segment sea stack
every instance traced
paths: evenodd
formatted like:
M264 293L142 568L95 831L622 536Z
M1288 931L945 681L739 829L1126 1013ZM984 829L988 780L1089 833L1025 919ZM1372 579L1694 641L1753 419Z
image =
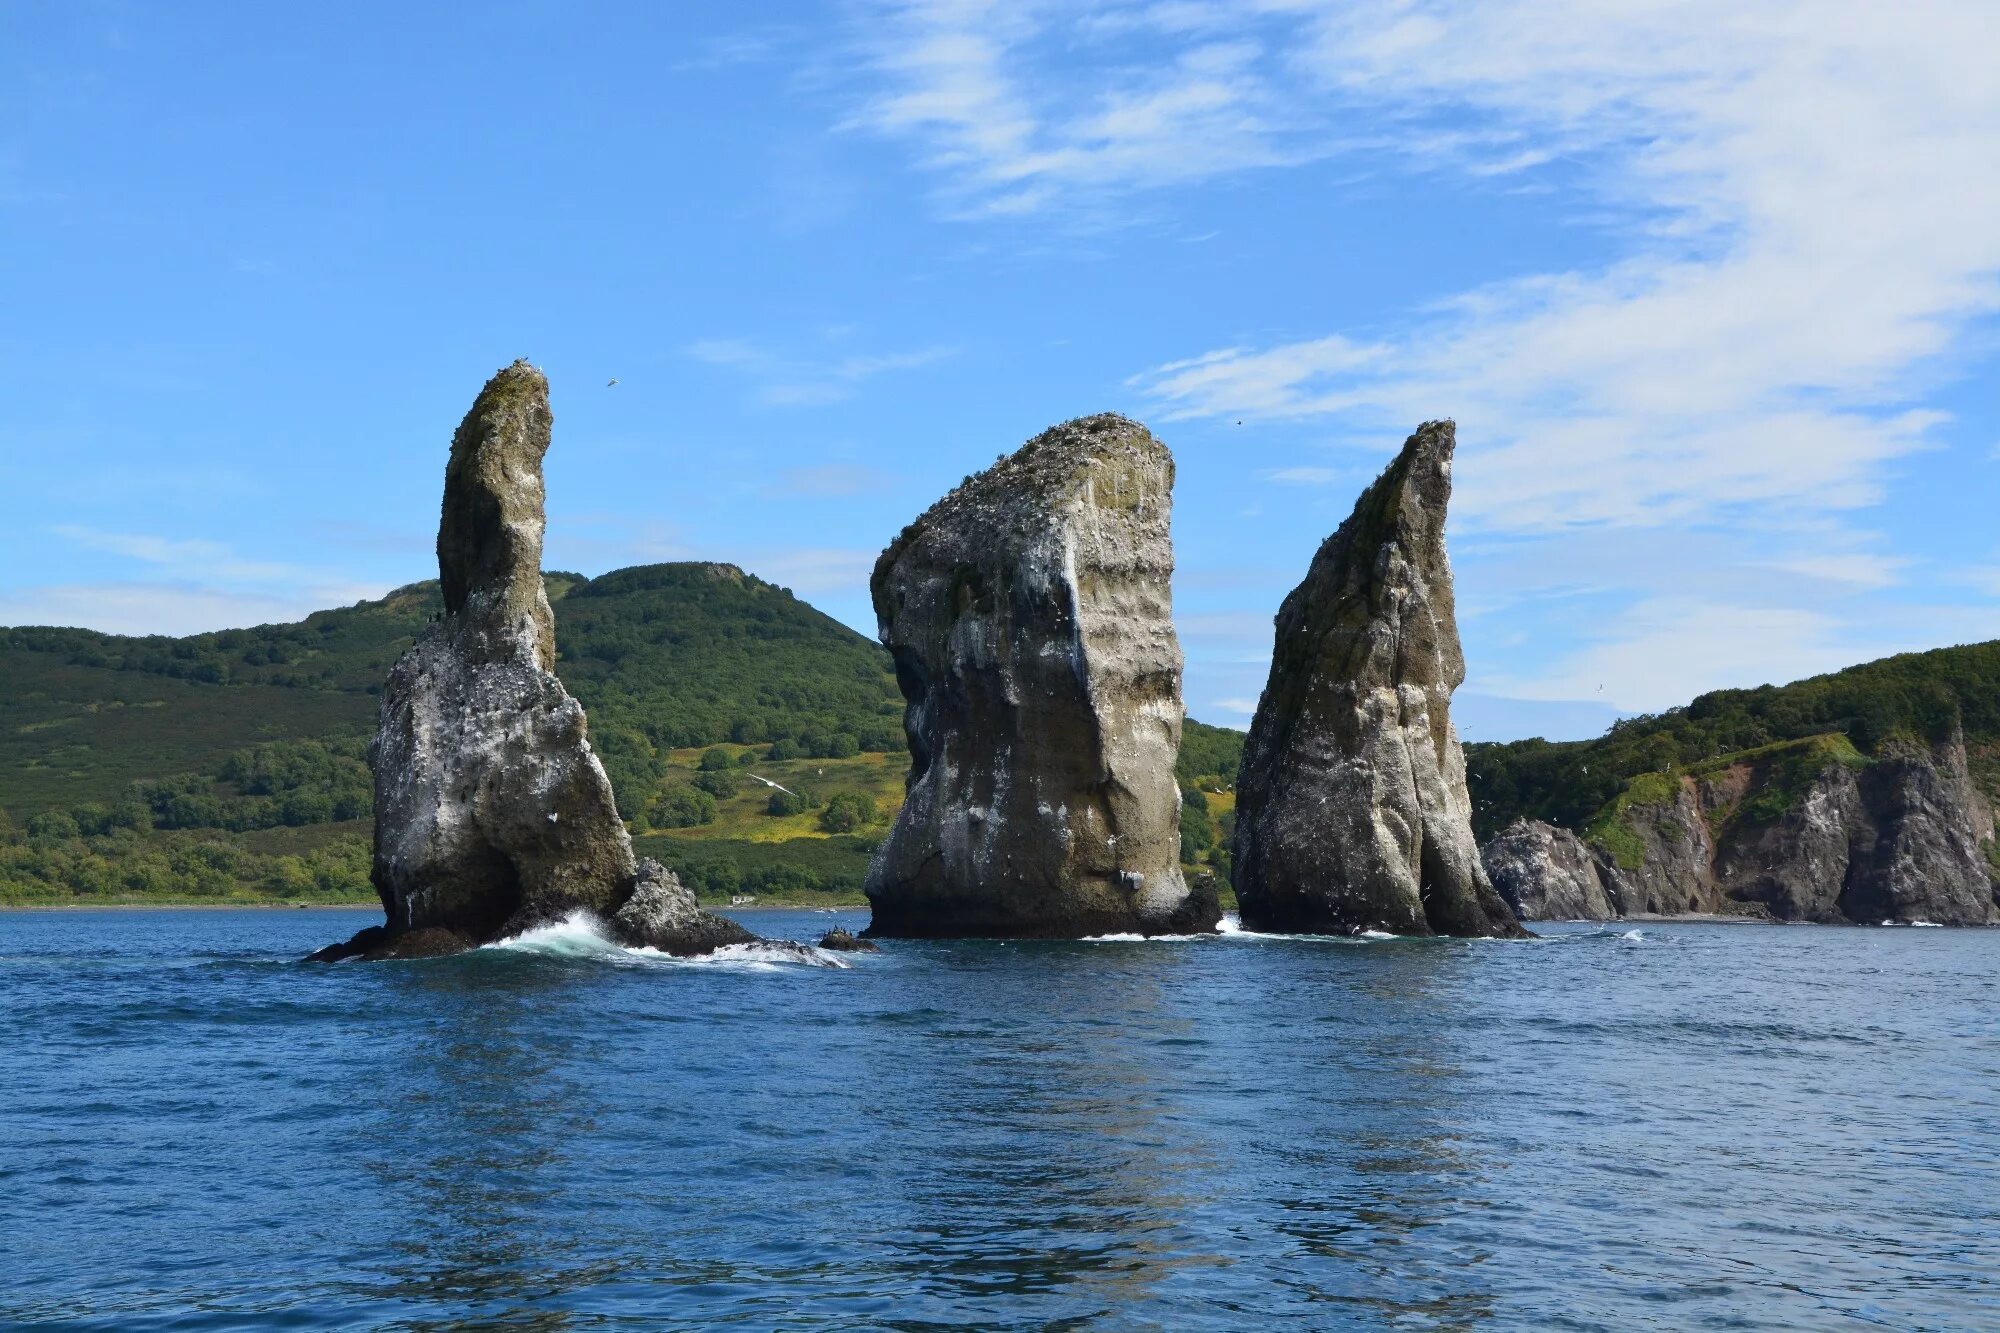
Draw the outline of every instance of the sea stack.
M465 949L588 910L620 941L690 955L755 938L733 923L699 910L691 893L655 861L637 862L606 774L589 744L584 710L555 676L554 622L540 571L545 518L542 464L553 428L547 381L523 360L499 372L486 385L452 439L437 546L445 612L394 665L384 689L370 760L375 774L373 879L388 921L313 956L319 960L431 956Z
M906 700L905 729L912 760L905 803L865 878L875 936L1072 938L1118 932L1162 934L1213 930L1221 916L1212 886L1188 887L1179 867L1179 791L1174 772L1182 724L1182 657L1170 615L1172 456L1141 424L1109 413L1072 421L1045 432L934 504L880 556L870 582L874 606Z
M1449 420L1423 424L1317 553L1303 582L1285 599L1277 618L1272 667L1249 733L1238 782L1233 877L1245 927L1279 932L1513 937L1526 933L1487 877L1472 830L1462 751L1449 717L1450 697L1465 675L1444 536L1456 428Z

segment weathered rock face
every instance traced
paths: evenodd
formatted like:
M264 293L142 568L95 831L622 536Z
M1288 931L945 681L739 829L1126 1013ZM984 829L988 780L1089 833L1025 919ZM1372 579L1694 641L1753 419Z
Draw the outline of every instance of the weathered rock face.
M1906 741L1887 741L1872 761L1831 751L1796 789L1774 783L1770 763L1736 763L1696 778L1681 778L1672 799L1630 806L1619 813L1619 854L1537 821L1518 821L1488 842L1483 855L1495 883L1527 920L1595 915L1574 909L1594 874L1614 915L1635 917L1712 913L1820 923L1929 922L1942 925L2000 925L2000 890L1986 852L1995 833L1991 808L1969 776L1963 740L1953 737L1933 747Z
M1425 423L1360 500L1352 516L1321 546L1303 582L1287 597L1278 615L1272 669L1246 743L1238 786L1233 875L1245 926L1274 931L1509 936L1523 934L1514 914L1489 883L1472 831L1462 752L1449 718L1449 698L1464 676L1444 534L1455 435L1452 422Z
M1524 818L1513 823L1487 843L1482 852L1483 863L1495 889L1524 920L1608 920L1622 915L1593 851L1571 831Z
M1874 839L1857 838L1841 908L1856 921L1930 922L1938 925L2000 924L2000 893L1983 846L1995 837L1992 811L1969 777L1962 735L1934 748L1895 740L1883 746L1861 784Z
M546 381L539 370L519 361L491 379L453 437L437 548L446 612L393 667L382 697L378 732L369 755L375 771L375 838L372 876L388 918L381 933L321 952L325 958L417 956L475 945L587 910L611 924L623 940L680 952L699 952L749 934L696 908L692 894L659 868L642 880L606 774L587 741L585 713L554 675L553 619L540 573L544 512L542 466L552 427Z
M1712 865L1712 882L1725 903L1757 904L1777 920L1834 923L1847 920L1842 903L1850 877L1855 836L1869 823L1856 774L1843 764L1830 763L1811 779L1801 798L1772 823L1757 825L1736 821L1724 831ZM1705 810L1713 819L1724 819L1750 794L1752 778L1740 765L1702 780Z
M1627 834L1643 850L1638 858L1608 859L1605 868L1609 890L1626 915L1663 916L1716 913L1723 905L1709 871L1714 857L1713 834L1704 816L1699 788L1692 780L1683 779L1674 785L1670 800L1630 813L1626 822Z
M1112 414L1058 425L952 492L906 529L879 559L871 583L874 606L906 700L905 727L912 758L906 801L866 876L875 936L1075 937L1112 932L1174 933L1214 929L1220 917L1213 891L1190 891L1179 869L1179 796L1174 770L1181 730L1181 654L1170 617L1172 456L1141 425Z
M634 889L609 919L610 934L621 943L634 947L649 947L680 956L704 955L726 945L757 942L759 938L737 923L698 908L694 895L672 872L650 857L639 861Z

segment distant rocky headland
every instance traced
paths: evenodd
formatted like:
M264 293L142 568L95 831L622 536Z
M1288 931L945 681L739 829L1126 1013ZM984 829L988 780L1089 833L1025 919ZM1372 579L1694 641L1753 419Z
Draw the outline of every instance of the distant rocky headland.
M1909 736L1892 736L1866 757L1842 734L1781 743L1635 779L1581 834L1537 820L1518 819L1485 844L1484 861L1494 884L1527 920L1710 914L1817 923L2000 925L2000 886L1995 877L1993 807L1971 778L1962 730L1934 744Z

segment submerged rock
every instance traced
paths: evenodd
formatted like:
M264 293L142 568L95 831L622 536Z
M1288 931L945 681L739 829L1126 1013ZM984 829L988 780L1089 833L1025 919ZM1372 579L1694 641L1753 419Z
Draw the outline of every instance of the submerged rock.
M844 928L836 927L825 934L817 944L820 949L836 952L880 952L879 946L867 939L856 936Z
M1268 931L1516 936L1524 933L1513 912L1489 883L1472 830L1462 751L1449 717L1449 698L1465 677L1444 535L1455 434L1451 421L1423 424L1316 555L1303 582L1287 597L1278 614L1272 668L1247 739L1238 785L1232 873L1245 926Z
M737 923L699 908L691 890L657 861L649 858L639 861L635 889L608 921L612 937L628 947L652 947L671 954L689 956L708 953L724 945L752 943L760 938Z
M1180 650L1170 615L1172 456L1141 424L1102 414L1056 426L956 489L908 527L878 560L871 583L874 606L906 700L905 729L913 761L905 803L866 875L875 936L1077 937L1114 932L1183 933L1215 929L1221 912L1212 892L1189 891L1179 867L1179 794L1174 772L1182 723Z
M695 907L692 894L664 871L642 878L604 770L589 745L584 711L554 675L553 619L540 572L544 517L542 464L553 426L546 380L538 369L518 361L489 380L452 440L437 546L446 612L393 667L385 687L370 760L375 772L373 881L383 902L387 923L315 958L424 956L485 943L586 910L611 924L623 940L693 954L753 936Z

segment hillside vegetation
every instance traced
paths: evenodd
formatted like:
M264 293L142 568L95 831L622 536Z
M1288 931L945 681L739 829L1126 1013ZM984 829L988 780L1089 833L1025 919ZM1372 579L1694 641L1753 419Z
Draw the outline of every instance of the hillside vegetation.
M0 900L276 897L372 899L367 879L371 783L364 759L382 681L391 665L442 608L438 584L428 580L351 607L315 613L302 621L184 637L126 637L72 629L0 629L0 635ZM624 814L640 822L674 775L676 748L750 740L789 756L850 760L902 751L901 702L884 651L780 588L727 565L684 563L622 569L593 580L561 572L545 576L557 613L558 671L590 713L593 740L616 784Z
M425 582L296 622L178 638L117 636L76 629L17 628L0 631L0 902L263 899L372 901L368 877L372 782L365 760L382 679L442 605L437 583ZM869 856L900 803L905 762L900 695L882 648L779 588L725 564L681 563L626 568L593 579L562 572L544 576L556 611L559 674L589 712L592 736L641 850L678 869L712 898L740 893L856 899ZM1241 734L1188 722L1181 783L1223 789L1232 781ZM1189 859L1226 872L1225 827L1196 808L1182 819Z

